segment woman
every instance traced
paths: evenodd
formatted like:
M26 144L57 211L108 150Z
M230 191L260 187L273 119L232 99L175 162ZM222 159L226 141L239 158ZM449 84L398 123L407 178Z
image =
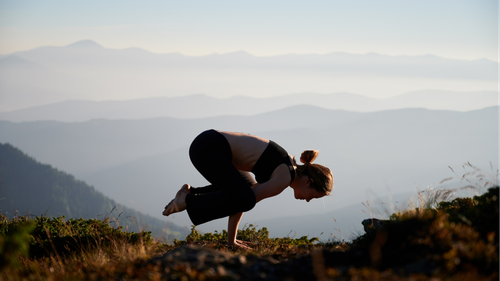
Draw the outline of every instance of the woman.
M309 202L312 198L319 198L329 194L333 187L333 176L329 168L316 164L311 164L317 156L319 152L315 150L307 150L302 153L300 160L305 165L297 165L294 159L282 148L272 141L255 136L241 133L207 130L194 139L189 151L190 159L196 168L212 185L196 188L186 184L177 192L176 196L165 208L163 215L167 216L174 213L186 210L193 224L198 225L216 219L229 216L228 229L228 243L233 246L248 249L245 242L236 240L237 229L243 213L252 209L256 203L266 198L276 196L289 186L293 189L295 198ZM251 177L250 172L254 173L256 181Z

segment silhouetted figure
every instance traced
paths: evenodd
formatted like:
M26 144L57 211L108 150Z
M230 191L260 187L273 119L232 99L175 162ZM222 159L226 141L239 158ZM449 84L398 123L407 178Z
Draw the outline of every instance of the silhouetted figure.
M255 136L241 133L207 130L196 137L190 147L189 153L191 161L196 168L212 185L195 188L187 184L183 185L174 198L165 208L162 214L166 216L186 209L193 224L198 225L216 219L229 216L228 229L228 243L234 246L248 249L247 243L236 239L237 229L243 213L252 209L256 203L266 198L276 196L289 186L294 190L294 195L296 199L309 201L314 198L319 198L329 194L333 187L333 174L327 167L312 163L320 152L316 150L307 150L302 153L300 160L305 165L297 165L294 158L275 142ZM250 171L255 175L255 179L251 176Z

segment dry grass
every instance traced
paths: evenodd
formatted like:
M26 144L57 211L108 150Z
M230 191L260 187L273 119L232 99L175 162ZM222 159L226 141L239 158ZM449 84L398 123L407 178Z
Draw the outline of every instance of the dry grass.
M496 186L500 185L499 169L494 170L492 163L490 161L490 171L486 171L475 166L468 161L461 166L462 171L457 173L452 167L448 166L454 176L446 178L440 181L439 185L452 182L450 185L455 185L456 187L452 188L434 187L432 184L421 191L417 185L417 198L409 198L407 207L400 209L394 209L398 213L417 214L418 210L429 209L437 209L440 202L445 202L456 198L458 193L462 197L470 197L477 196L485 192L488 187ZM377 209L370 208L370 214L377 214L379 219L387 219ZM363 205L368 209L369 203Z
M96 247L92 249L83 247L81 251L71 253L65 256L53 255L47 257L37 258L20 257L20 266L3 268L0 274L0 280L111 280L121 275L125 280L129 278L136 279L138 271L129 269L134 269L137 264L143 263L157 255L163 253L170 246L155 242L149 245L140 242L135 244L130 244L127 240L112 240L109 245Z

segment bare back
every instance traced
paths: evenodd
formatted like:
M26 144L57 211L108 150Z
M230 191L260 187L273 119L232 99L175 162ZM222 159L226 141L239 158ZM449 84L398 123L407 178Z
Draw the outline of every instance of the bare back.
M219 131L227 140L231 148L232 154L232 160L233 164L238 170L245 171L250 171L266 148L269 142L269 140L260 137L242 133L234 132L229 132Z

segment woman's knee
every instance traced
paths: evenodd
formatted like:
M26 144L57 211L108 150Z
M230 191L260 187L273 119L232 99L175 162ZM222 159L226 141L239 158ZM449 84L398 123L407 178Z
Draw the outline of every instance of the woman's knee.
M252 190L251 189L249 190L251 191L244 195L246 196L241 197L238 203L238 205L239 211L244 212L245 212L249 211L255 207L256 203L256 198Z

